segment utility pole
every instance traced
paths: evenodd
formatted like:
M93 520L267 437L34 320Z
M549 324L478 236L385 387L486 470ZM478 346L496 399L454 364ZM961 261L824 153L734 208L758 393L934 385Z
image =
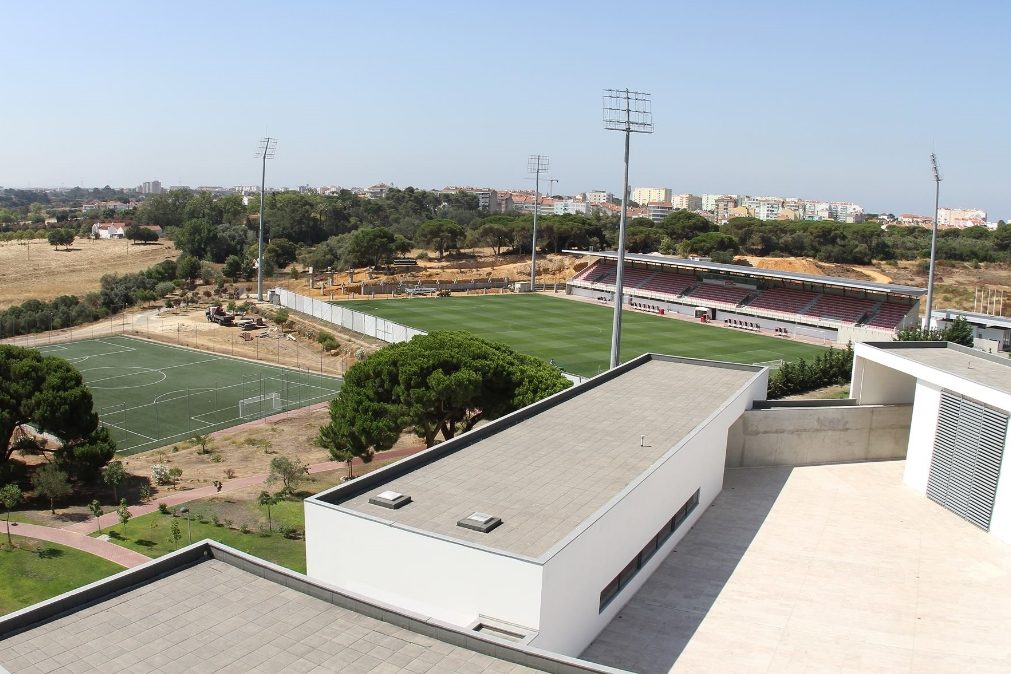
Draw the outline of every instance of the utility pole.
M619 362L622 313L623 305L623 285L625 250L625 241L629 187L629 154L631 133L653 133L653 127L650 94L626 89L605 89L603 97L603 120L605 130L615 130L624 132L624 176L622 196L622 203L619 230L617 272L615 283L614 307L610 359L610 368L615 368Z
M257 295L258 301L263 301L263 281L264 217L265 172L266 160L274 158L278 139L267 136L261 140L255 157L262 159L259 219L257 285Z
M530 282L530 292L535 292L536 272L536 256L537 234L538 215L540 202L539 183L539 177L542 172L547 172L549 165L549 158L545 156L537 154L528 156L528 173L535 173L535 193L533 227Z
M930 156L932 165L933 177L935 184L935 215L933 223L931 241L926 306L926 310L921 327L925 330L929 329L933 304L933 296L936 260L936 246L938 227L939 203L939 187L942 180L937 161L936 155L932 152Z

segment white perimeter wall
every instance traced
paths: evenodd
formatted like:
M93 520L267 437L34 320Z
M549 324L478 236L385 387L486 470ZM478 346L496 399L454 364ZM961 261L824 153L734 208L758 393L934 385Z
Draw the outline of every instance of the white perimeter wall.
M540 617L540 632L530 645L576 657L610 621L641 586L706 509L722 488L728 429L754 401L766 399L767 370L751 386L739 393L731 403L707 422L696 434L688 438L678 450L639 483L634 485L607 508L606 512L586 529L564 543L545 564ZM598 612L600 592L638 553L696 490L700 488L700 503L687 520L602 612Z
M305 501L305 516L307 576L400 607L463 627L469 627L480 614L533 629L538 629L542 567L537 564L392 526L389 522L361 517L327 505Z
M269 291L277 296L281 306L309 315L334 325L392 343L408 341L417 334L426 334L425 332L391 321L306 296L281 288L276 288Z

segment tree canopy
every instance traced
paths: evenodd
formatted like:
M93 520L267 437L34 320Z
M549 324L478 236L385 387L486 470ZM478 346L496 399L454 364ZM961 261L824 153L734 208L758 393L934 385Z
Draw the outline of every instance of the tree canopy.
M958 317L946 327L941 329L931 328L922 328L918 326L904 329L896 332L896 341L946 341L969 347L974 347L974 332L972 327L964 317Z
M114 455L115 445L104 428L99 428L97 415L93 410L93 399L80 374L69 362L60 358L43 355L36 350L0 344L0 474L9 468L15 449L25 453L50 453L56 465L78 479L91 480ZM39 433L57 438L56 447L40 439Z
M556 368L536 358L517 353L505 345L485 340L464 332L446 331L416 336L411 341L387 346L348 370L340 394L330 405L331 423L321 429L319 441L338 460L348 460L349 454L369 461L374 452L390 449L404 429L411 429L431 447L440 433L445 440L470 429L479 421L494 419L566 388L571 384Z

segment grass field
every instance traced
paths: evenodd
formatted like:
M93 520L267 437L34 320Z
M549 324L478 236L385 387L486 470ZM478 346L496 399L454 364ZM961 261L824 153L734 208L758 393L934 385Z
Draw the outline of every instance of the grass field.
M0 577L3 581L0 585L0 615L17 610L124 570L121 566L96 556L57 544L16 536L12 537L16 548L11 550L6 547L6 534L0 542ZM35 548L41 549L41 555Z
M120 451L131 453L161 446L272 414L332 399L340 388L340 380L306 370L298 370L259 363L121 336L42 346L39 351L67 359L78 368L92 393L101 423L109 429ZM240 415L239 400L247 400Z
M344 302L344 306L426 331L443 330L466 330L485 338L502 342L521 352L554 361L564 370L590 377L606 369L609 362L612 308L547 296L507 294L442 298L421 298ZM804 343L630 311L623 313L621 361L625 361L646 352L749 363L779 360L793 361L801 357L811 359L824 348Z

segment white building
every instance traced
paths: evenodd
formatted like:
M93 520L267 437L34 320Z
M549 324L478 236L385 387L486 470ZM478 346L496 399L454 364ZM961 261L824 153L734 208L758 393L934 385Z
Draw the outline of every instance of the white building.
M591 204L597 205L598 204L604 204L613 202L614 198L613 193L601 190L594 190L586 193L586 200Z
M654 222L659 222L663 221L665 217L674 211L675 207L669 202L651 202L646 205L647 211L647 216Z
M631 200L641 205L647 204L651 202L655 202L660 203L665 202L670 203L672 196L672 191L670 188L652 187L641 187L632 190Z
M891 404L913 404L904 478L905 483L974 525L1011 544L1011 462L1001 462L1011 441L1008 435L1008 419L1011 412L1011 363L1010 359L943 342L888 342L884 343L858 343L855 348L851 395L860 405Z
M671 201L673 205L674 209L693 211L703 210L703 204L702 199L700 196L692 194L680 194L674 196Z
M964 318L974 330L974 348L987 352L996 353L1011 351L1011 318L982 313L963 311L951 309L932 310L931 321L931 327L937 329L944 329L948 327L958 318Z
M124 238L125 235L126 223L122 222L108 222L106 223L96 223L92 225L91 232L92 238L101 239L113 239Z
M754 401L766 397L766 368L647 354L588 381L423 452L305 500L307 575L352 592L457 626L503 625L531 646L565 654L579 654L653 572L722 489L729 428Z
M587 201L568 199L555 199L553 205L553 213L557 215L570 214L586 214L590 212L591 208L591 204Z
M937 214L938 228L964 228L976 226L986 226L987 220L987 213L979 209L945 208L939 208Z

